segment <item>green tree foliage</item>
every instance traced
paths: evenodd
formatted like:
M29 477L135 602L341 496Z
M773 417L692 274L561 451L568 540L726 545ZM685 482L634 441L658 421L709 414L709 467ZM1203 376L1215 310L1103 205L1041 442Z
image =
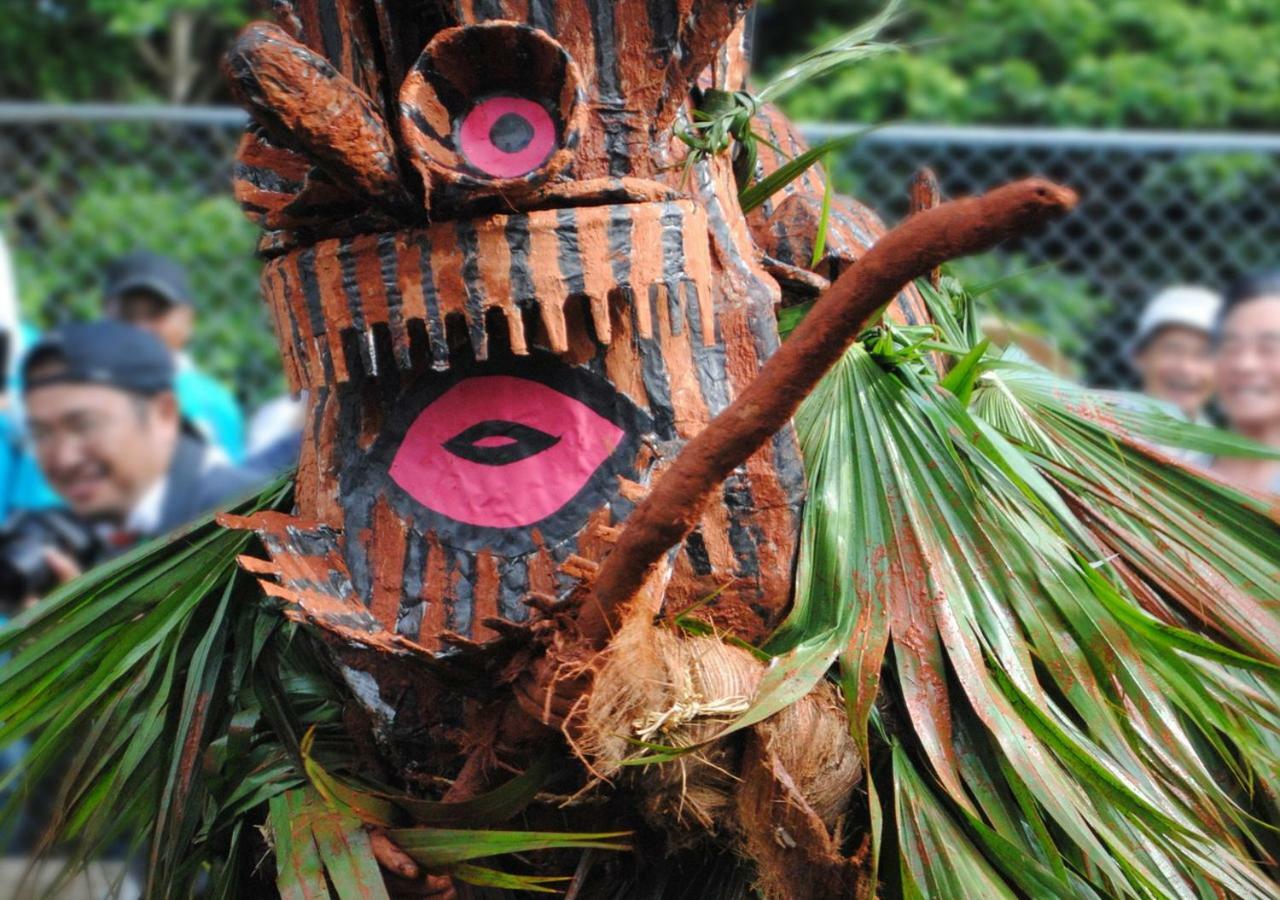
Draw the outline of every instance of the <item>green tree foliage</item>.
M25 238L13 246L23 312L29 322L43 328L68 319L92 319L101 313L100 276L107 261L141 247L170 255L187 266L200 313L193 353L201 366L233 388L252 404L283 391L278 352L258 290L254 248L257 232L226 193L211 194L197 187L181 187L186 180L181 173L160 171L152 164L110 166L82 173L86 179L74 193L59 197L56 181L47 193L36 192L0 203L0 228ZM176 155L172 163L202 166L201 158Z
M787 106L798 119L879 122L902 120L954 123L1004 123L1113 127L1261 130L1280 125L1280 5L1273 0L911 0L890 35L904 45L905 52L872 59L797 91ZM776 68L784 56L815 46L872 15L884 4L877 0L772 0L761 12L757 36L765 68Z
M0 98L66 101L162 101L180 103L226 100L226 93L217 72L216 60L236 29L251 18L255 10L254 0L7 0L0 18Z

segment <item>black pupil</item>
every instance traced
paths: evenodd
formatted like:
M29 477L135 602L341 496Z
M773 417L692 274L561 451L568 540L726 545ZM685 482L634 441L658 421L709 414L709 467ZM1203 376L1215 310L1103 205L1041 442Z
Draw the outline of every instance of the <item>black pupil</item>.
M543 452L559 443L560 438L523 424L502 420L486 420L468 428L453 437L442 445L447 451L465 460L483 465L502 466L518 462ZM494 437L505 439L505 443L480 447L477 442Z
M530 122L522 116L515 113L505 113L493 125L488 136L495 147L506 153L516 153L528 146L534 136L534 129Z

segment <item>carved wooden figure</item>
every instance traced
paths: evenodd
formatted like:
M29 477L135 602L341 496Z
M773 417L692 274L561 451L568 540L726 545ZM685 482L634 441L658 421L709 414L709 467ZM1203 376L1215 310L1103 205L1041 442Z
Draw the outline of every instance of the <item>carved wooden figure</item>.
M810 266L824 187L815 169L745 217L728 157L693 158L675 133L692 120L699 84L733 91L746 79L742 21L749 3L706 0L296 0L278 3L280 25L250 25L227 57L226 71L253 118L236 163L236 196L264 230L262 282L292 387L310 398L293 517L265 515L238 524L260 532L271 559L246 561L293 616L330 635L349 682L394 753L430 757L420 735L449 713L451 659L488 660L494 677L512 681L548 642L565 659L693 604L721 631L757 643L777 625L789 604L805 478L789 414L867 319L911 281L950 255L972 252L1071 203L1043 184L958 213L950 231L931 218L869 263L861 284L841 279L821 300L832 304L788 358L780 353L775 311L783 301L819 295L884 235L876 216L852 201L837 201L823 259ZM829 809L807 823L827 841L798 852L836 857L826 832L857 780L857 761L844 760ZM784 151L803 145L781 114L766 109L757 125ZM523 690L534 717L560 722L546 678ZM910 324L927 317L918 293L901 293L890 314ZM763 811L779 799L765 790L748 803ZM765 150L762 174L786 161ZM789 850L748 847L757 860ZM583 610L577 625L565 626L570 605ZM850 884L844 867L830 884Z

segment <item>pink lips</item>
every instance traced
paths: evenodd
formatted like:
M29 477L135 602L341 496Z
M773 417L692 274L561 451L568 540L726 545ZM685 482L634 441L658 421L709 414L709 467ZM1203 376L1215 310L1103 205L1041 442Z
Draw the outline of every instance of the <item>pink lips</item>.
M389 469L392 480L420 503L439 514L467 524L496 528L527 527L556 513L572 500L624 439L624 431L580 401L536 381L504 375L470 377L454 385L422 411L407 432Z

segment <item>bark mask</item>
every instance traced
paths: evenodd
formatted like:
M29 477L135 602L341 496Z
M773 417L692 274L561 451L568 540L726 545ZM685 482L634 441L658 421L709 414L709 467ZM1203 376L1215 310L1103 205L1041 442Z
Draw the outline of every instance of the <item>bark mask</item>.
M663 465L746 385L777 346L777 284L764 269L739 206L727 158L689 164L673 130L688 119L697 76L706 69L717 86L735 87L745 71L736 28L746 4L722 2L503 2L421 5L308 0L286 8L282 27L251 25L228 57L227 72L256 119L242 144L236 172L238 198L265 229L263 283L292 387L308 391L310 407L297 483L297 516L255 520L272 560L253 564L300 616L356 641L420 655L488 641L528 621L531 597L562 597L608 552L618 527ZM803 476L793 433L787 428L734 475L673 559L667 603L676 609L709 597L713 619L751 641L763 636L787 606Z

